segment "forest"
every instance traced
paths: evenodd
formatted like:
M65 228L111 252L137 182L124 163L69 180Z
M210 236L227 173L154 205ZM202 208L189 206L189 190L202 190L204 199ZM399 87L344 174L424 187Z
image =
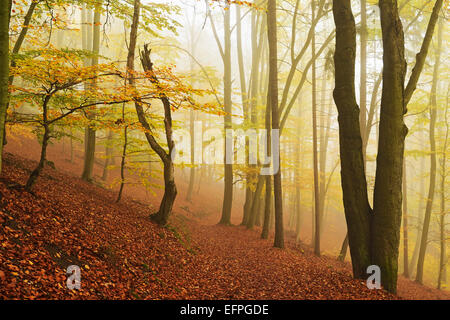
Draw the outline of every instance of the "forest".
M450 182L449 62L450 52L447 47L450 1L437 0L2 0L0 11L0 300L443 300L449 300ZM194 314L204 309L186 306L182 314Z

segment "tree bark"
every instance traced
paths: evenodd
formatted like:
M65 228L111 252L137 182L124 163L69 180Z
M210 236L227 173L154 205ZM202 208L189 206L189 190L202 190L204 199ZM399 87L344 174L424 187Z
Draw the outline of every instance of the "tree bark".
M107 180L109 170L108 167L111 161L110 162L110 157L111 159L113 153L113 149L110 145L112 142L112 138L113 134L112 130L108 130L108 134L107 139L105 150L105 160L102 177L102 180L105 181ZM72 144L72 139L71 142Z
M430 153L430 178L428 194L422 231L421 242L417 266L416 280L419 284L423 282L423 276L426 250L428 243L428 235L431 218L434 197L435 193L437 160L436 151L435 130L437 118L437 90L439 78L439 73L441 53L442 43L442 31L439 27L437 48L435 52L435 59L432 84L430 95L430 101L429 105L430 113L429 131Z
M404 266L403 275L407 278L411 277L410 276L409 270L408 249L408 218L407 195L407 184L406 163L406 156L403 162L403 180L402 184L403 192L403 239L404 243L403 250L403 256L404 260L403 262Z
M29 28L30 23L36 8L40 1L32 1L29 6L23 22L22 28L12 50L11 55L18 54L21 48L24 41ZM9 93L3 101L3 94L0 93L0 133L2 137L0 141L0 173L1 171L1 165L3 145L7 144L6 137L6 132L5 128L6 122L7 112L9 105ZM10 63L11 67L15 67L16 65L14 60L9 58L9 29L10 15L12 7L12 0L9 1L9 6L4 6L3 10L7 10L7 15L3 15L6 13L0 13L2 21L8 25L8 29L6 29L7 35L0 35L0 42L3 42L4 37L8 36L7 41L8 46L5 54L1 51L2 59L8 59L8 63ZM8 66L8 82L7 86L13 84L14 79L14 75L9 75L9 64ZM6 26L2 25L2 30ZM5 49L1 49L2 51Z
M277 44L277 25L276 0L268 0L267 11L268 40L269 46L269 90L270 104L272 112L272 130L279 130L279 120L278 87ZM284 248L283 214L282 197L281 169L280 146L278 142L275 150L272 150L273 158L277 158L279 166L278 170L274 175L274 193L275 215L275 230L274 247L280 248Z
M0 174L2 169L2 159L4 139L6 115L9 98L9 61L9 23L10 7L7 5L2 5L0 8Z
M317 126L317 114L316 91L316 59L313 59L312 64L312 111L313 133L313 162L314 184L314 215L315 219L314 246L314 253L318 256L320 256L320 227L321 229L320 218L321 210L320 205L319 178L318 167ZM313 29L311 44L312 53L312 57L315 57L315 30ZM312 18L313 22L315 18L315 0L311 1Z
M446 169L447 155L447 151L449 131L449 123L447 118L448 108L448 95L447 98L447 107L444 113L445 129L445 134L442 135L445 136L442 150L441 169L440 197L440 201L439 234L440 252L439 265L439 269L437 289L441 289L442 283L446 284L447 262L446 237L446 223L445 225L446 217L446 205L445 188L447 173ZM442 37L442 19L439 23L440 34Z
M404 41L403 28L398 13L396 1L388 0L379 0L383 45L383 81L379 129L379 137L374 195L374 211L372 227L372 263L379 266L381 270L381 281L384 288L390 292L396 292L398 261L398 249L400 237L400 229L402 214L402 181L404 142L408 130L404 123L403 118L406 112L406 107L404 97L404 85L406 70L406 63L404 55Z
M361 134L363 141L363 152L364 160L366 156L365 153L364 141L366 141L365 135L366 133L366 126L371 125L368 123L366 123L366 110L367 88L367 19L366 4L366 0L361 0L361 16L360 39L360 124Z
M230 17L230 6L228 2L225 12L224 31L224 47L223 51L224 73L224 109L225 113L224 120L224 130L226 135L227 130L232 128L232 101L231 99L232 95L231 62L231 40ZM224 194L221 219L218 224L231 225L231 214L233 195L233 168L232 163L227 163L226 159L227 157L227 145L225 142L224 159Z
M174 174L174 167L171 156L174 149L171 109L170 101L164 93L160 93L160 100L162 101L164 109L164 120L166 140L168 147L168 153L164 150L151 133L151 129L145 115L142 105L138 102L135 103L135 107L141 124L145 130L145 135L148 142L153 151L157 153L163 163L164 179L165 188L164 189L164 194L158 212L150 216L151 219L160 225L166 225L170 216L177 193ZM153 64L150 58L150 51L146 45L140 55L141 61L144 71L150 74L149 81L159 87L159 81L153 73Z
M347 233L341 246L340 255L339 253L338 260L342 262L345 261L346 253L347 255L348 243L348 233Z
M264 185L264 176L260 176L259 175L257 184L252 203L252 205L249 217L246 225L248 229L252 229L256 222L257 217L258 213L259 204Z
M92 180L95 158L96 136L96 131L93 126L88 126L85 130L85 154L83 170L82 175L82 179L86 181L90 181ZM93 66L98 64L99 60L98 56L99 52L100 42L100 17L101 3L100 1L95 4L93 27L92 48L94 55L92 58L91 65ZM95 85L95 80L91 85Z
M443 0L436 0L427 28L426 32L421 48L419 52L416 56L416 62L405 90L405 105L408 104L415 90L421 73L424 66L435 28L439 18L439 13L441 9L443 4Z
M370 243L370 222L372 214L368 199L366 177L365 178L361 133L360 135L359 110L356 100L354 82L355 78L356 34L355 21L351 9L350 0L333 0L333 12L336 28L336 48L334 56L335 68L335 88L333 94L338 111L340 153L341 161L341 180L345 213L348 230L348 237L354 277L362 279L366 277L366 268L371 264Z
M46 161L46 155L49 139L50 141L50 130L48 118L48 104L52 96L53 95L47 94L44 99L42 107L43 109L42 120L44 132L43 134L41 148L40 159L38 164L36 168L32 172L29 177L26 183L25 188L28 192L30 192L35 183L37 179L40 175L45 165Z

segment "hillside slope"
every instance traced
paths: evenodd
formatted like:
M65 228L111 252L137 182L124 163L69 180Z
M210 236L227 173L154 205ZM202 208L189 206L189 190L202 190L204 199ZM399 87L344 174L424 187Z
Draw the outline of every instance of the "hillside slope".
M398 299L382 290L369 290L362 281L352 279L348 263L337 262L334 258L314 256L310 249L288 241L286 250L272 249L272 241L261 241L257 232L236 226L230 227L219 226L211 223L216 217L203 217L201 209L209 204L199 196L194 199L194 204L189 207L184 203L178 205L168 227L162 228L149 221L148 216L157 203L142 203L126 197L119 203L115 203L116 193L85 182L75 176L47 167L31 195L21 188L35 162L8 152L5 156L5 170L0 182L0 207L0 298L45 299ZM402 298L449 299L448 294L414 284L410 280L401 279L399 291ZM67 290L65 268L73 264L81 266L81 290Z

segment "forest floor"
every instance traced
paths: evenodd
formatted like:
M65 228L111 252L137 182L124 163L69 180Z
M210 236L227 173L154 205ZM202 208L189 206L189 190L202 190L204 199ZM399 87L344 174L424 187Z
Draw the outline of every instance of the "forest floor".
M79 179L79 167L67 161L67 155L54 145L49 153L49 159L54 162L56 169L47 166L32 192L25 192L21 187L36 163L39 146L36 141L23 138L20 144L13 140L8 143L5 154L3 174L0 180L0 299L400 299L450 299L449 293L423 286L402 277L399 278L398 296L391 295L382 290L369 290L364 282L352 279L350 264L328 256L316 257L308 245L296 244L288 235L285 250L272 248L273 239L260 240L259 229L249 230L241 226L221 226L216 224L220 212L209 204L215 192L195 194L191 202L178 200L168 226L160 227L150 222L147 216L157 208L159 196L149 198L145 201L132 198L133 192L129 192L119 203L115 203L116 193L98 184L89 184ZM66 267L77 264L81 269L81 290L66 289ZM185 197L181 189L179 197Z

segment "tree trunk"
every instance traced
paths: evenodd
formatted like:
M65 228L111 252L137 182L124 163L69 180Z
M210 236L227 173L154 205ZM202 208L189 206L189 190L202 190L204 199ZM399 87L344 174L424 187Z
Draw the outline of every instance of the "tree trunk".
M256 222L261 195L263 190L264 182L264 176L259 175L258 180L252 203L252 205L249 217L246 225L248 229L252 229Z
M430 178L428 194L426 207L422 231L421 242L419 253L417 268L416 278L415 280L419 283L423 283L423 276L426 250L428 243L428 235L431 218L436 182L436 172L437 162L436 151L435 130L437 118L437 90L439 78L440 59L442 44L442 31L440 26L438 34L438 41L437 48L435 52L435 60L433 74L432 85L430 95L430 115L429 130L430 152Z
M264 177L266 181L265 186L266 184L265 193L264 216L263 225L261 236L262 239L267 239L269 234L270 226L270 221L272 206L272 176L268 175ZM272 154L271 145L271 118L270 95L270 90L267 97L265 115L265 126L267 134L266 136L267 156L270 160Z
M174 151L173 130L172 125L171 104L167 96L162 91L159 95L164 108L164 121L166 140L168 147L168 153L164 150L151 133L150 126L146 119L145 113L141 104L137 102L135 104L135 108L137 112L139 120L145 131L145 135L148 142L153 151L157 153L163 163L164 171L164 182L165 186L163 198L157 213L151 215L151 219L160 225L166 225L172 210L177 193L174 174L174 168L172 160L172 154ZM150 58L150 49L149 51L146 44L140 56L143 68L149 75L150 82L158 86L161 84L153 73L153 64ZM140 0L135 0L135 13L136 11L136 3Z
M112 138L113 134L112 130L108 130L108 134L107 139L105 150L105 160L102 177L102 180L105 181L107 180L109 170L108 167L111 161L110 160L111 156L112 158L113 149L110 145L112 142ZM72 144L72 139L71 142Z
M9 99L9 29L9 23L10 7L3 4L0 9L0 174L2 169L2 160L4 136L5 130L6 112Z
M441 290L442 283L446 284L446 279L447 267L446 269L447 261L446 238L446 226L445 222L446 214L446 201L445 188L447 172L446 171L447 154L447 150L449 131L449 123L447 118L448 108L448 97L447 99L447 107L444 113L445 129L445 134L442 135L445 136L443 147L442 149L441 170L440 200L440 213L439 222L440 228L439 232L440 234L439 238L440 246L439 271L437 288ZM439 23L440 37L442 36L442 18Z
M50 137L50 129L48 121L48 104L51 98L50 94L45 96L42 107L43 109L42 119L44 131L42 141L40 159L37 167L33 170L28 179L25 186L25 190L30 192L45 165L46 159L46 153L48 144Z
M195 181L195 176L196 168L194 167L195 163L195 114L194 109L191 109L189 114L190 128L190 159L191 163L188 190L186 196L186 201L190 202L192 201L192 197ZM194 11L192 25L190 29L190 53L191 51L190 60L190 70L192 77L194 74L194 61L193 56L195 56L196 46L196 40L194 40L195 30L194 25L195 27L195 13ZM192 79L191 84L192 86L194 82Z
M360 99L360 125L361 135L363 142L363 152L364 160L366 157L365 153L366 149L364 143L369 139L365 139L366 127L371 124L366 123L366 116L367 82L367 19L366 4L366 0L361 0L361 17L360 40Z
M160 205L158 212L152 215L151 219L160 225L166 225L170 216L177 193L177 189L175 184L174 173L174 167L172 162L169 156L168 160L163 162L164 166L164 181L165 185L163 198Z
M0 70L3 70L2 68L7 68L3 64L4 60L8 59L8 63L10 62L11 67L15 67L16 65L14 60L9 61L9 30L10 14L12 7L12 1L9 0L9 6L4 6L3 10L0 14L0 18L5 24L1 26L0 36L1 50L0 48L1 59L4 59L1 63ZM29 6L23 22L22 28L12 50L11 55L15 55L19 53L26 36L32 18L39 1L32 1ZM5 126L6 124L7 110L9 106L9 94L5 96L0 88L0 134L2 137L0 141L0 173L1 171L2 155L3 145L7 144ZM12 85L14 80L14 75L9 75L9 65L7 65L8 69L8 75L6 87L8 91L8 85ZM0 87L3 87L3 71L1 73ZM2 33L6 30L6 34ZM2 42L6 39L6 43ZM7 23L7 30L5 28Z
M192 197L195 179L195 170L196 168L194 167L195 161L195 139L194 128L195 116L194 111L192 108L190 111L190 159L191 163L189 181L188 189L186 197L186 201L190 202L192 201ZM193 70L193 68L190 69Z
M345 259L347 252L348 246L348 242L349 238L348 237L348 233L347 233L341 246L340 255L339 253L338 260L342 262L346 260Z
M232 102L231 97L232 93L231 64L231 40L230 17L230 6L227 2L225 13L224 30L224 85L224 110L226 113L224 117L224 130L226 135L227 130L232 128ZM231 223L231 214L233 195L233 170L232 163L227 163L227 145L225 142L224 163L224 194L221 218L219 224L230 225Z
M26 183L25 190L30 191L34 185L37 179L40 175L45 165L46 159L46 153L48 145L48 142L50 138L50 131L48 125L44 125L44 134L42 140L41 151L40 160L37 167L33 170L28 179Z
M272 177L269 175L265 177L266 181L265 195L264 212L263 226L261 236L262 239L267 239L269 234L269 229L270 219L272 204Z
M348 237L354 277L361 279L366 278L366 270L370 264L370 230L371 210L368 199L366 178L365 176L361 134L360 134L359 111L355 95L355 84L356 28L351 8L350 0L333 0L333 12L336 28L336 48L334 56L335 70L335 88L333 94L338 111L340 153L341 161L341 181L343 193L343 199L348 231Z
M238 54L238 59L242 96L242 101L244 112L244 119L245 123L253 128L256 128L257 122L257 108L259 84L261 82L258 78L258 75L264 73L259 71L262 47L262 40L258 45L258 30L259 16L256 11L252 11L251 24L251 38L252 58L250 82L249 88L250 100L245 99L246 97L246 91L245 78L241 42L241 30L240 21L236 22L238 43L237 42ZM248 219L252 206L252 201L254 197L254 193L249 185L253 175L248 174L246 178L246 199L244 205L244 211L242 224L245 225L248 223ZM249 139L246 137L246 152L249 152ZM237 8L237 20L240 16L240 11L238 4ZM255 165L250 165L250 167L255 167ZM263 23L260 28L263 29Z
M417 227L415 243L413 254L410 261L409 266L409 270L411 278L415 272L417 264L418 256L419 253L422 228L423 214L425 208L422 200L424 193L425 187L424 178L420 178L419 202L417 222ZM419 173L423 174L425 166L424 156L421 156ZM419 132L423 133L424 127L420 129L423 129ZM420 140L422 142L422 136Z
M404 254L403 253L404 263L403 261L404 266L403 275L407 278L411 277L410 276L409 272L408 251L408 218L407 195L407 184L406 163L406 156L403 162L403 181L402 185L403 189L403 226Z
M277 25L276 0L268 0L267 11L268 42L269 44L269 90L270 104L272 112L272 130L279 130L279 116L278 91L277 40ZM282 199L281 168L280 147L279 143L278 143L275 150L272 150L273 158L279 165L278 169L274 174L274 187L275 221L275 230L274 247L284 248L283 214Z
M374 192L374 210L372 229L372 264L378 265L381 270L381 281L384 288L390 292L396 293L398 262L398 249L400 237L400 230L402 215L402 180L404 145L405 138L408 130L404 123L403 117L406 112L406 107L404 97L404 85L406 70L406 62L404 56L404 39L402 25L398 14L397 3L385 0L379 1L383 42L383 81L379 129L379 138L376 173Z
M318 169L317 130L317 114L316 91L316 59L313 59L312 64L312 111L313 133L313 160L314 182L314 214L315 220L314 243L314 253L318 256L320 256L320 229L321 227L320 222L320 218L321 210L320 206L319 177ZM315 30L313 30L311 45L312 51L312 57L316 56L315 55ZM315 0L311 1L312 16L312 20L314 21L315 11Z
M117 199L116 200L117 204L121 199L125 182L125 177L124 173L126 160L126 155L128 140L128 127L129 126L125 125L124 132L124 139L123 150L121 160L120 172L121 178L121 182Z
M88 126L85 130L85 150L84 165L82 175L82 179L86 181L90 181L92 180L95 158L96 136L96 130L92 126ZM92 46L92 50L94 54L92 58L91 65L94 66L98 64L99 60L98 56L99 52L100 40L100 17L101 3L100 1L96 3L94 14L93 29ZM91 84L95 86L95 82Z

